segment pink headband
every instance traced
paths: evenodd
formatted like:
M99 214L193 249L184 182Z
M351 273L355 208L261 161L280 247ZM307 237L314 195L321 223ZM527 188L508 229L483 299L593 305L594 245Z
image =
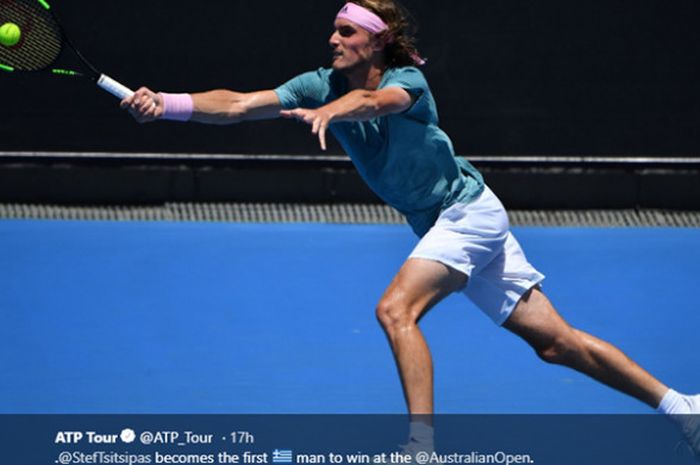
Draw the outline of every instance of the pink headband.
M371 33L376 34L386 31L389 27L380 17L371 11L361 6L351 2L347 2L337 15L335 19L344 19L352 22ZM415 52L411 54L411 58L417 66L422 66L426 64L426 60L421 57ZM389 38L390 43L393 39Z
M336 19L345 19L354 23L373 34L377 34L385 31L388 29L388 25L377 15L369 10L354 3L349 2L345 4L338 14Z

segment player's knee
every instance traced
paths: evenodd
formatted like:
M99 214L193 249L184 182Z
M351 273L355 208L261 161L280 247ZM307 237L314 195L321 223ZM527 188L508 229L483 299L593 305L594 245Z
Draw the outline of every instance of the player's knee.
M567 365L578 356L579 351L577 342L574 337L567 335L552 338L548 343L542 345L534 348L539 358L546 362L546 363L560 365Z
M411 325L415 324L415 318L413 317L409 307L396 298L389 297L385 297L378 303L376 310L376 316L379 322L387 332L391 332L398 331Z

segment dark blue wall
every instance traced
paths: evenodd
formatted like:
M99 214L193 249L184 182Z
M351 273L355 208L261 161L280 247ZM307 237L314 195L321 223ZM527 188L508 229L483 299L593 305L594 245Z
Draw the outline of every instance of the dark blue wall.
M433 1L405 0L420 22L420 49L430 59L425 71L438 101L443 128L451 135L459 154L605 154L694 155L700 152L700 54L696 53L700 39L700 3L692 0L658 1L443 0ZM200 2L144 0L53 0L74 42L98 67L131 86L147 85L161 91L195 91L221 87L244 91L274 87L296 74L329 63L328 43L333 17L342 2L331 0L204 0ZM162 123L139 127L117 108L115 99L82 81L38 75L0 75L0 150L85 150L94 151L236 153L319 153L318 147L304 126L288 121L253 123L223 128Z

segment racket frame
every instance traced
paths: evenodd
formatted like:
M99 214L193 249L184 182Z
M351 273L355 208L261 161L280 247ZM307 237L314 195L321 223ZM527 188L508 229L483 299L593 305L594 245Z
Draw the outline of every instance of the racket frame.
M74 45L68 36L59 18L47 0L32 0L35 1L50 14L60 33L62 45L67 45L73 52L87 69L89 73L85 73L68 69L56 68L50 67L57 61L55 60L44 68L36 71L44 71L55 75L68 76L81 76L92 80L97 86L120 99L132 96L134 93L131 89L97 70ZM0 70L8 72L12 72L16 71L14 67L0 63ZM57 60L60 55L60 51L56 58Z

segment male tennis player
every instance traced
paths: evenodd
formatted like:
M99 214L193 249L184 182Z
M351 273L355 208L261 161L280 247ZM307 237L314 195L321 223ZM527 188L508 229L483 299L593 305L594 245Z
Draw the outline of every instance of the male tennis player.
M568 366L633 397L666 414L700 413L700 395L686 397L668 388L610 344L569 326L539 288L544 276L529 263L511 232L504 207L471 164L455 156L450 139L438 126L437 107L424 76L417 67L424 63L416 50L405 10L393 0L354 0L345 4L337 15L329 42L332 50L332 67L299 75L277 89L246 93L218 90L195 94L162 94L143 88L121 103L140 123L163 119L219 124L278 117L295 118L312 126L322 148L326 149L326 132L329 128L349 155L363 178L382 199L405 215L420 241L387 289L377 308L377 316L387 335L396 361L409 411L417 421L412 422L409 446L429 447L432 441L433 379L431 355L417 322L432 307L452 292L464 292L490 319L527 341L544 361ZM686 438L700 452L700 427L685 423Z

